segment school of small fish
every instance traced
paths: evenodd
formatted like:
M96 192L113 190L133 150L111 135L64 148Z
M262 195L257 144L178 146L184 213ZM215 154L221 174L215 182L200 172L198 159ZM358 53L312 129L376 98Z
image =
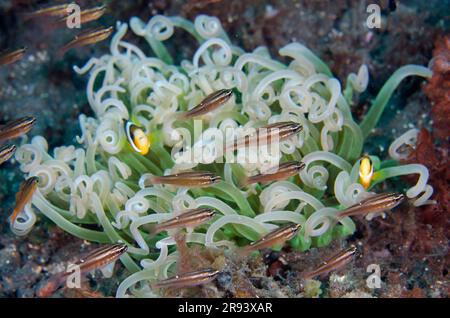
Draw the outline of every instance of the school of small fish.
M214 186L222 181L220 176L204 171L191 171L162 176L147 174L142 176L140 183L144 186L163 184L179 187L196 188ZM243 137L225 150L234 151L244 147L286 140L302 130L302 125L292 122L284 122L263 126L252 135ZM366 199L339 212L336 218L343 218L349 216L367 215L371 213L380 213L394 208L405 200L405 195L398 193L381 193ZM33 128L36 118L29 116L7 122L0 127L0 165L9 160L16 150L16 146L12 144L1 145L6 142L20 137L28 133ZM200 208L186 211L166 221L157 224L150 232L155 234L165 231L197 227L212 219L216 213L213 209ZM104 245L74 263L84 274L105 266L119 259L127 250L127 246L121 243ZM183 288L203 285L213 281L221 272L210 267L176 276L152 284L152 288ZM260 250L282 245L296 235L301 228L300 224L291 223L280 227L263 236L258 240L240 250L243 255ZM280 164L278 168L256 175L247 177L242 186L258 183L265 184L294 177L306 166L303 162L293 161ZM207 96L195 107L179 114L178 119L186 120L205 115L226 104L234 93L229 89L222 89ZM324 262L315 269L302 276L307 279L325 275L341 268L352 261L357 252L357 248L352 246L339 252ZM72 49L97 43L106 39L113 33L113 27L93 29L80 33L60 48L59 53L63 55ZM36 19L55 19L53 26L61 26L68 23L71 3L44 8L23 15L24 21ZM124 123L128 141L133 150L143 155L147 154L151 146L151 134L131 121ZM31 200L38 186L39 178L31 177L21 183L16 196L16 203L10 218L11 225L15 222L24 208ZM373 163L368 155L360 159L360 181L366 189L369 188L373 172ZM14 63L22 59L26 53L27 48L8 50L0 54L0 67ZM108 7L104 5L84 10L80 14L80 23L84 24L97 20L104 15ZM41 297L48 297L61 286L68 273L62 273L52 278L37 294ZM390 2L395 11L395 1Z

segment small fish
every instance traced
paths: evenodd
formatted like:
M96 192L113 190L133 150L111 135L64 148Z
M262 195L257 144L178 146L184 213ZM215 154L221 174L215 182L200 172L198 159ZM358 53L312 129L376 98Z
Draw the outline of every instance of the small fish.
M80 24L84 24L98 19L103 16L106 11L106 7L107 6L104 5L85 10L80 12ZM67 15L62 18L55 23L55 26L62 25L67 25L68 19L71 19L71 15Z
M0 148L0 165L9 160L14 154L17 148L15 145L6 145Z
M246 185L256 183L266 183L274 181L283 180L295 175L299 173L305 166L304 162L293 161L280 164L276 171L269 171L268 173L260 174L253 176L247 177L243 184Z
M99 268L101 268L115 261L127 251L127 245L122 243L118 243L114 244L109 244L96 249L77 261L74 265L79 269L79 274L85 274ZM69 275L73 274L69 266L68 271L60 273L51 278L45 285L41 287L37 293L38 297L48 297L56 291L67 279Z
M21 136L29 132L32 128L36 120L33 116L27 116L18 119L10 121L3 125L0 129L0 141L4 141L16 138Z
M71 49L88 45L97 43L102 41L106 39L111 35L113 31L113 27L108 27L108 28L89 30L78 35L71 41L62 47L61 47L59 51L59 55L63 56L67 51Z
M259 146L272 143L276 141L280 142L285 140L293 136L298 133L302 130L302 126L300 124L293 122L279 122L277 123L271 124L258 128L254 134L245 136L239 139L232 145L226 147L226 152L235 150L244 147L255 146Z
M74 4L74 2L71 3L58 5L40 9L30 13L26 13L22 15L25 21L26 20L45 17L61 17L65 16L69 13L68 8L69 10L69 6Z
M158 224L154 227L152 232L155 234L171 229L190 227L195 227L209 220L213 217L215 213L213 209L202 208L195 209L189 210L173 218Z
M126 121L125 125L125 129L128 141L132 147L135 151L142 154L142 155L146 155L148 153L151 144L148 136L147 136L142 128L136 125L130 121Z
M11 225L13 225L17 218L19 214L24 208L27 203L31 200L34 193L36 191L39 179L38 177L30 177L23 182L20 186L19 190L16 195L16 200L14 209L10 218Z
M93 251L84 257L77 261L74 265L79 266L81 273L87 273L99 268L101 268L112 262L116 260L127 251L128 248L126 244L120 243L110 244L101 247Z
M192 287L206 284L214 280L220 272L210 268L189 272L182 275L176 275L175 277L166 279L152 284L152 287L157 289L162 288L181 288Z
M231 98L232 94L232 89L222 89L212 93L206 97L196 106L190 110L180 114L180 118L185 119L196 117L203 115L216 109L220 106L224 104Z
M369 198L365 199L358 203L348 208L337 213L337 218L343 218L348 216L365 215L372 213L379 213L388 210L392 209L401 203L405 199L405 195L400 193L388 193L386 194L378 194Z
M326 274L332 271L337 270L348 264L352 260L354 255L356 254L357 250L356 246L352 245L352 246L336 254L332 257L326 261L320 266L316 269L312 271L305 274L303 279L311 279L317 276L321 276Z
M271 247L275 245L279 245L293 238L298 232L301 227L301 224L286 224L288 225L281 226L273 231L267 234L258 240L245 247L240 252L245 255L254 251L263 249Z
M5 51L7 52L1 54L0 57L0 66L8 65L16 62L23 58L24 54L25 55L27 48L25 47L20 49L12 51Z
M370 185L373 175L373 165L372 161L369 156L363 156L361 160L360 161L359 175L361 184L363 185L365 189L368 189Z
M140 183L145 187L150 185L159 184L167 184L175 186L192 188L201 187L207 187L215 184L221 181L221 177L214 174L210 172L204 171L192 171L188 172L183 172L171 175L163 176L157 176L149 174L143 175Z

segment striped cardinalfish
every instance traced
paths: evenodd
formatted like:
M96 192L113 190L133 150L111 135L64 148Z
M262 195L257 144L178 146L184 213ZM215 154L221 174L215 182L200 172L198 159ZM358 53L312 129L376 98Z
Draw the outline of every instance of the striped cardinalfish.
M399 193L386 193L384 194L377 194L364 200L337 213L337 218L343 218L349 216L355 216L360 215L364 216L373 213L378 213L395 208L398 205L404 201L406 195Z
M48 297L56 291L68 278L73 272L70 268L77 268L81 275L88 273L97 269L102 268L120 258L127 250L127 245L122 243L117 243L115 244L109 244L100 247L94 250L74 263L69 265L67 272L60 273L51 278L44 286L40 288L37 294L40 297Z
M212 281L217 277L220 272L211 268L206 268L208 269L204 269L190 272L160 281L152 284L152 287L156 289L163 288L181 288L192 287L206 284Z
M10 121L3 125L0 129L0 142L12 139L17 138L27 133L31 130L35 123L36 119L31 116L27 116L14 120Z
M326 261L320 266L316 269L303 275L304 279L311 279L317 276L321 276L326 274L332 271L335 271L343 267L352 261L353 258L357 251L356 246L352 245L352 246L336 254L332 257Z
M241 254L247 254L259 250L277 245L280 245L289 240L293 238L298 232L301 227L301 224L287 224L276 229L268 233L258 240L245 247L241 250Z
M25 205L31 201L32 197L36 190L38 185L38 177L33 176L29 178L22 182L20 186L19 190L16 195L16 199L15 206L12 213L10 217L10 222L12 226L16 220L18 215L24 209Z
M17 148L15 145L6 145L0 148L0 165L9 160L14 154Z
M12 51L7 51L0 54L0 66L2 66L12 64L18 61L23 58L26 52L27 48L23 48Z
M270 124L256 129L255 133L248 135L242 137L237 140L231 145L227 145L224 152L232 151L236 150L240 148L252 146L259 146L273 143L274 142L280 142L285 140L293 136L298 133L302 130L302 125L294 122L277 122L279 123Z
M180 113L180 119L187 119L195 117L201 116L214 110L218 108L227 102L231 97L233 93L231 89L222 89L212 93L203 99L198 105L191 109L185 112Z
M215 212L213 209L205 208L198 208L185 211L177 216L166 221L160 223L156 225L152 228L150 228L150 232L154 234L169 230L190 227L195 227L208 221L214 216Z
M113 27L109 27L107 28L90 30L83 32L79 34L72 40L59 49L59 55L62 56L68 51L72 49L100 42L106 39L111 35L113 31Z
M62 4L48 7L36 10L36 11L28 13L25 13L22 15L24 20L26 20L38 18L48 18L61 17L65 16L69 14L69 6L75 4L75 2L71 2L73 3Z
M80 24L84 24L93 21L98 20L99 18L103 16L106 11L106 5L102 5L97 7L81 11L80 14L80 21L79 19ZM63 25L67 25L70 18L71 19L72 19L71 15L67 15L56 21L54 25L56 26Z
M247 177L243 182L243 186L255 183L267 183L275 181L284 180L299 173L305 166L304 162L293 161L283 163L279 165L277 170L273 169L270 170L266 173L259 174L254 176Z
M150 174L144 174L141 178L139 183L142 187L146 187L151 185L160 184L166 184L181 187L195 188L202 187L206 187L211 186L221 181L221 177L207 171L191 171L187 172L182 172L171 175L161 176L157 176Z

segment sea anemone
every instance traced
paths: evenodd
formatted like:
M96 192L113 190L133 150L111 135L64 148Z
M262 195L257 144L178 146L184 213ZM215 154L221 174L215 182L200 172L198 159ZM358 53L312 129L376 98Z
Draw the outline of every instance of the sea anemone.
M353 95L366 89L369 79L367 67L363 64L357 74L350 74L344 90L325 63L302 44L292 43L280 49L279 54L291 62L286 65L270 57L266 47L259 47L249 54L232 44L217 18L201 15L193 23L180 17L154 16L147 24L134 16L128 24L119 22L110 46L110 54L90 59L84 67L73 67L78 74L89 74L86 97L96 117L79 116L82 135L76 138L80 146L56 147L51 155L44 137L36 136L17 150L16 157L24 174L39 177L39 186L33 198L10 228L19 235L26 235L36 222L36 209L67 232L82 239L99 243L122 242L128 245L128 252L121 257L121 261L131 274L118 288L117 296L155 296L150 283L170 277L178 258L173 231L150 235L147 228L177 215L183 210L204 207L213 208L218 212L210 221L193 229L187 229L186 242L229 253L256 240L286 222L301 223L301 230L288 244L298 251L329 244L333 238L346 236L355 232L355 225L351 218L336 218L337 213L373 194L377 184L389 178L409 174L419 174L418 183L405 192L416 206L428 203L433 191L428 182L428 172L425 166L418 164L399 165L401 145L413 143L418 131L410 131L394 141L389 151L393 159L384 161L375 156L367 157L373 165L373 175L365 187L359 180L359 168L364 142L376 125L392 93L404 78L413 75L430 78L432 72L426 67L410 65L398 69L382 88L362 122L357 124L350 113ZM286 121L302 124L302 131L293 137L281 142L277 153L271 153L258 162L240 162L211 150L212 136L226 133L230 128L238 131ZM207 188L178 188L168 185L146 185L140 182L143 175L168 175L187 170L209 171L221 176L223 181ZM268 164L285 162L289 160L302 161L306 166L299 174L286 180L241 187L242 178L266 170ZM186 31L200 44L193 57L176 65L164 43L173 35L176 27ZM208 95L222 89L232 89L233 95L224 105L196 120L180 120L178 114L193 108ZM139 47L123 40L129 28L148 42L156 57L147 57ZM127 122L141 128L139 138L144 138L145 152L131 144ZM211 160L205 162L194 153L208 153Z

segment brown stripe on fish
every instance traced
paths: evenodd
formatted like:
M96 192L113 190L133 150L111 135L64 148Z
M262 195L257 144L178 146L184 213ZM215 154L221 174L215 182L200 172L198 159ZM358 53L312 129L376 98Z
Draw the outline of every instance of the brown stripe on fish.
M25 205L31 201L32 197L36 190L38 185L38 177L30 177L21 183L19 190L16 195L16 199L15 206L12 213L10 217L10 222L12 226L15 222L19 213L23 211Z
M4 141L16 138L21 136L29 132L33 127L35 123L36 119L31 116L27 116L14 120L10 121L3 125L0 129L0 141Z
M293 238L297 234L301 227L301 224L287 224L276 229L268 233L258 240L245 247L241 250L241 254L245 254L250 253L254 251L263 249L282 244L287 241Z
M220 272L211 268L204 269L190 272L160 281L152 284L152 287L156 289L163 288L181 288L192 287L206 284L214 280Z
M12 64L18 61L23 58L26 52L27 48L22 48L13 51L9 51L3 52L0 55L0 66L2 66Z
M349 263L353 260L353 258L357 251L356 245L352 245L352 246L336 254L323 263L323 264L316 269L303 275L304 279L311 279L317 276L324 275L332 271L336 271Z
M14 154L17 148L15 145L5 145L0 148L0 165L9 160Z
M154 227L153 232L155 234L171 229L183 228L190 227L194 227L204 223L211 219L214 216L215 212L213 209L205 208L194 209L188 210L184 212L173 218L158 224Z
M227 102L231 98L232 94L232 89L222 89L212 93L203 99L198 105L191 109L187 111L179 114L181 119L187 119L200 116L210 112L216 109Z
M383 193L381 194L377 194L364 200L337 213L337 218L343 218L348 216L365 215L372 213L378 213L395 208L397 206L405 200L405 195L400 193Z
M75 48L97 43L102 41L106 39L111 35L113 31L113 27L109 27L107 28L90 30L81 33L76 36L73 40L69 42L59 49L59 55L62 56L69 50Z
M247 177L243 184L246 185L256 183L266 183L274 181L284 180L299 173L303 169L305 168L305 164L303 162L293 161L283 163L279 165L277 170L273 169L268 171L267 173L263 173L253 176Z
M206 187L211 186L221 181L221 177L207 171L191 171L187 172L182 172L171 175L161 176L157 176L149 174L145 175L141 177L140 185L146 187L155 184L167 184L180 187L196 188L197 187Z
M225 147L225 152L232 151L239 149L239 148L253 146L253 147L260 146L283 141L293 136L298 133L302 130L302 125L294 122L277 122L279 123L270 124L256 129L252 134L241 137L232 144Z

